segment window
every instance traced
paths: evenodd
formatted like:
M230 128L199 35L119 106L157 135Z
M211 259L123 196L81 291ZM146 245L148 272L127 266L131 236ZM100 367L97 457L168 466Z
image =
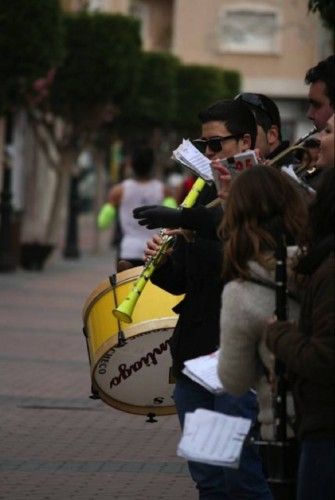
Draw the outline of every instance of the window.
M222 9L219 16L219 47L221 51L251 53L277 53L279 50L279 39L278 41L279 26L278 13L273 10L269 10L265 7L247 6L240 6L230 7Z
M98 11L103 10L104 4L104 0L90 0L88 1L89 11Z

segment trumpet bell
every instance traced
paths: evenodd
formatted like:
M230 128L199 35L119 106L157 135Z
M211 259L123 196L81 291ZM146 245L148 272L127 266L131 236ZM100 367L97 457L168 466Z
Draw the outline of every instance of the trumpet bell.
M141 273L128 294L122 302L113 310L113 314L117 319L126 323L132 323L133 320L132 317L134 309L145 285L149 279L149 276L147 276L147 269L144 267Z
M132 323L132 315L131 317L132 311L122 310L123 309L127 306L128 306L128 302L125 300L120 306L112 311L114 316L115 317L120 321L121 321L125 323Z
M136 286L135 285L128 295L113 311L113 315L119 320L126 323L132 323L133 321L132 317L135 306L140 295Z
M301 144L309 137L317 132L317 128L313 127L310 131L300 138L291 146L282 151L276 156L270 160L269 165L270 166L276 167L280 167L281 166L281 162L285 159L286 156L291 155L293 151L297 150L304 149L302 145Z

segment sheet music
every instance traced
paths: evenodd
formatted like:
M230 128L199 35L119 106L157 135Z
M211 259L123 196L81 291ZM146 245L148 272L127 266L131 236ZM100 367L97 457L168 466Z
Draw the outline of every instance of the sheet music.
M249 150L237 154L233 156L234 162L228 162L226 158L221 160L222 165L226 167L226 168L230 173L232 177L236 176L240 172L251 167L255 166L257 163L257 158L254 150ZM218 192L221 188L220 181L220 173L216 169L211 166L213 177Z
M182 143L178 147L173 153L172 157L177 161L181 163L187 167L191 170L198 176L209 182L213 182L213 175L210 166L210 162L207 157L202 154L188 139L183 139Z
M219 350L218 350L213 353L195 358L195 359L185 361L184 368L182 372L186 375L191 379L204 387L208 390L213 393L220 393L224 392L224 388L217 374Z
M234 417L204 409L197 409L194 413L186 413L185 417L183 434L177 449L177 455L189 460L216 465L238 468L240 457L245 439L251 427L251 420L240 417Z

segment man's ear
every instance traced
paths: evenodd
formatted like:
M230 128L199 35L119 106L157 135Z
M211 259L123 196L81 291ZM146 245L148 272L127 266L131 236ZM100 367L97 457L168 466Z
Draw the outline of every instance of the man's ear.
M251 148L251 138L250 134L244 134L242 138L240 140L241 151L243 152Z
M279 140L279 130L277 126L273 124L267 132L267 140L268 144L270 147L276 144Z

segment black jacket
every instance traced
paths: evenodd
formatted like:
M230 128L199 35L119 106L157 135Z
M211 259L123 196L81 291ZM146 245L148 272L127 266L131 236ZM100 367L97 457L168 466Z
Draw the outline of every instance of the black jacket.
M277 357L284 362L291 376L293 383L295 405L298 423L298 433L301 438L310 438L315 439L335 437L335 420L334 339L334 236L321 241L301 262L299 266L299 272L309 276L302 301L299 325L289 322L277 322L267 328L267 344Z
M289 141L282 141L277 147L277 148L270 153L266 158L268 160L272 160L278 155L284 151L289 148ZM296 163L297 161L293 152L290 152L275 164L279 167L280 166L292 164Z
M179 313L179 318L170 343L171 352L173 360L173 373L175 377L180 377L184 365L184 361L190 359L213 352L219 345L219 322L221 295L223 284L221 276L222 258L222 243L216 239L206 239L196 235L194 241L189 243L182 237L178 237L174 251L165 264L155 271L151 279L153 283L173 294L185 294L185 298L175 308L175 312ZM211 200L207 199L201 201L205 203Z

